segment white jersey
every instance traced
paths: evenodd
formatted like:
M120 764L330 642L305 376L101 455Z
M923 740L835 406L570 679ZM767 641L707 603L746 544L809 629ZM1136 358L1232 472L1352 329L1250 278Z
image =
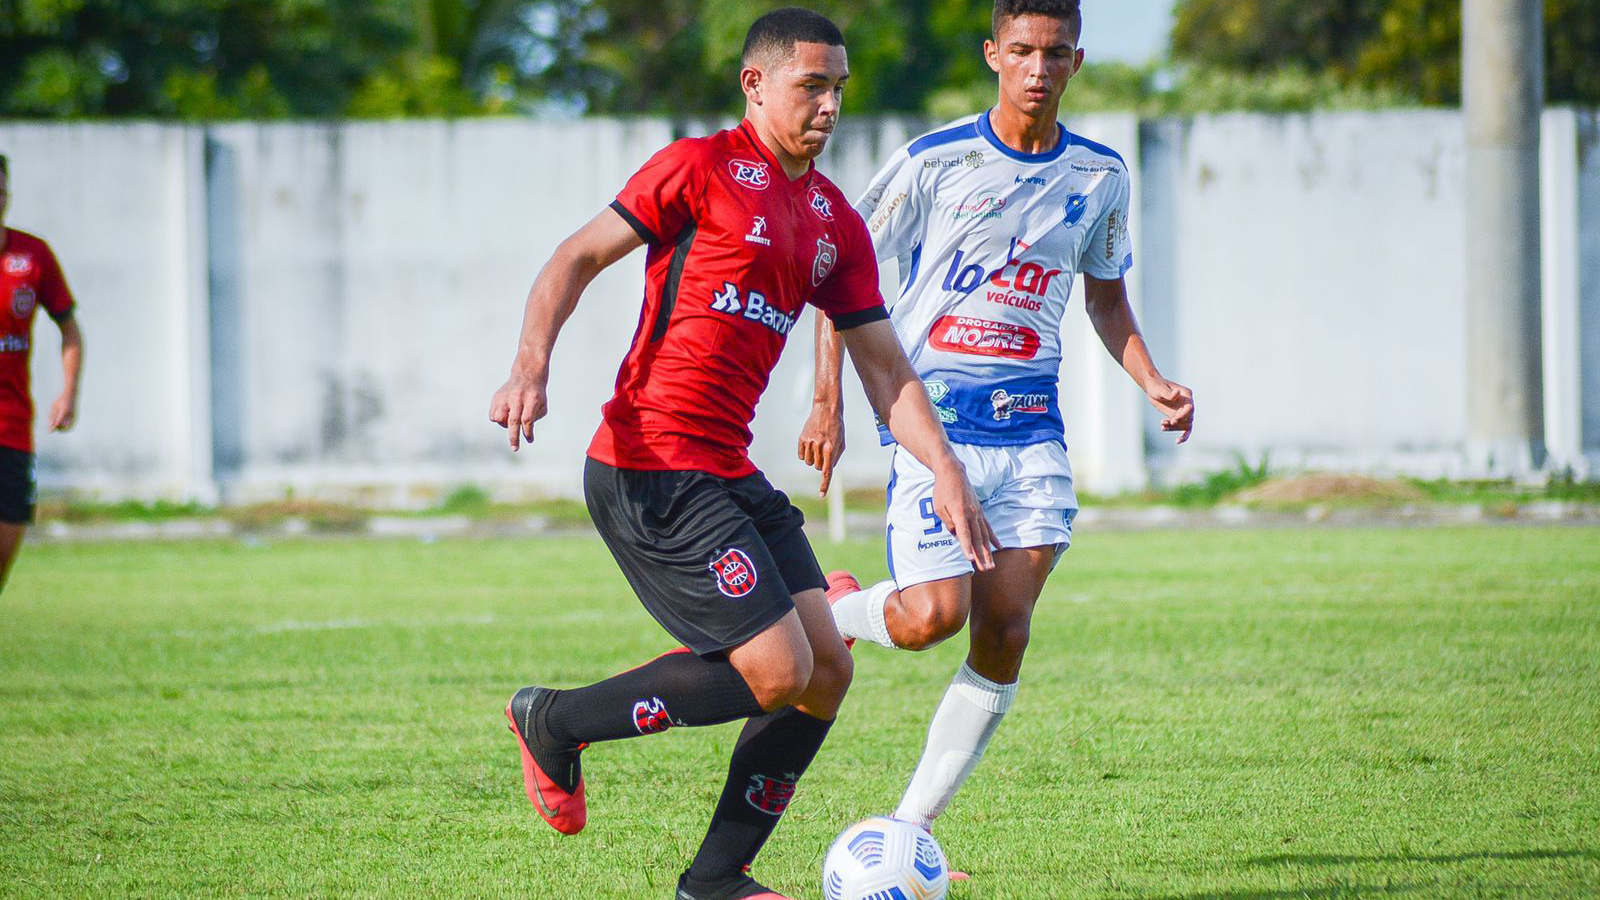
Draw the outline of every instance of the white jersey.
M871 233L879 259L899 259L901 290L889 306L893 326L954 442L999 446L1065 440L1057 387L1061 358L1060 325L1075 278L1080 272L1104 279L1121 278L1133 264L1128 228L1130 178L1122 158L1109 148L1061 129L1055 148L1041 154L1021 154L995 136L986 113L963 119L914 140L896 152L856 205Z

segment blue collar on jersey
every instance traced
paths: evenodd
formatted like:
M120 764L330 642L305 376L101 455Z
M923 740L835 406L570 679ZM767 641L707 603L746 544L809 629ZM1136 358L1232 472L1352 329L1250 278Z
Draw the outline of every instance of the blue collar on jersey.
M1023 153L1008 146L994 132L989 117L992 108L979 115L976 123L978 132L1004 155L1019 162L1030 163L1044 163L1053 161L1060 157L1070 143L1070 134L1061 123L1057 121L1058 137L1056 145L1050 150L1041 153L1031 154Z

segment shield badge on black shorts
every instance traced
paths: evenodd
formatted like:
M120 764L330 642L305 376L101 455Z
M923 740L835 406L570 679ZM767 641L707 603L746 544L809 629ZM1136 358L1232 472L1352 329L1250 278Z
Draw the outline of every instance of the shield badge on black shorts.
M719 592L731 598L743 597L748 594L756 587L757 575L754 564L745 552L736 548L730 548L713 559L707 568L714 574Z

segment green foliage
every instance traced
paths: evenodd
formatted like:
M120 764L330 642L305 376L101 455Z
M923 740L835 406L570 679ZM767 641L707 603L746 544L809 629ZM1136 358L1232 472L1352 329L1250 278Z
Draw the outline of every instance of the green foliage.
M1293 68L1324 75L1344 86L1395 94L1413 102L1443 104L1460 102L1461 0L1179 0L1172 42L1175 57L1192 64L1256 76ZM1546 99L1555 103L1600 103L1600 0L1545 0Z
M1268 479L1268 463L1265 456L1258 465L1252 466L1241 456L1233 469L1216 472L1208 475L1198 482L1180 485L1172 489L1169 502L1181 507L1198 507L1215 505L1224 498L1239 491L1260 484Z

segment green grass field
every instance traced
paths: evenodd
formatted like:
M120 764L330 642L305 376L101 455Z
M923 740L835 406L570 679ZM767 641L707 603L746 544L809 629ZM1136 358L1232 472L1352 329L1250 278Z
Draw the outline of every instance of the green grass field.
M586 755L592 824L579 837L560 838L528 806L502 708L512 690L535 681L564 687L597 679L669 648L595 539L434 543L361 541L28 546L0 605L0 897L503 897L524 900L666 899L704 830L736 725L597 746ZM977 879L950 892L957 900L1060 898L1600 897L1600 531L1506 527L1450 530L1317 530L1083 534L1046 590L1016 708L938 833L951 859ZM858 648L856 682L843 716L756 873L801 898L816 898L820 858L832 835L855 818L891 809L918 753L928 715L963 653L959 640L924 655ZM819 546L824 563L882 575L879 545Z

